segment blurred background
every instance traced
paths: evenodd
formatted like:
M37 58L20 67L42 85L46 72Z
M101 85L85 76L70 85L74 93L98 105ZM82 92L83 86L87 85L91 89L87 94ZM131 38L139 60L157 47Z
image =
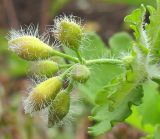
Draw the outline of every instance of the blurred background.
M6 36L8 32L11 28L19 30L20 26L34 24L36 25L39 24L40 30L41 32L45 31L47 25L52 25L54 17L63 14L69 15L72 14L81 17L83 22L85 23L85 28L89 31L94 31L98 33L107 46L109 38L116 32L126 31L131 32L128 27L123 21L124 17L132 10L141 5L141 3L155 5L154 1L150 0L0 0L0 139L93 139L95 138L87 134L87 127L92 124L87 118L90 112L90 107L87 103L79 106L81 113L74 121L71 126L67 127L63 126L49 129L44 126L43 122L37 117L30 117L29 115L25 115L22 104L22 99L26 90L31 83L28 79L26 74L27 72L28 63L10 52L7 47L7 43ZM128 124L122 123L113 128L113 130L106 134L96 138L97 139L137 139L145 135L145 133L138 129Z

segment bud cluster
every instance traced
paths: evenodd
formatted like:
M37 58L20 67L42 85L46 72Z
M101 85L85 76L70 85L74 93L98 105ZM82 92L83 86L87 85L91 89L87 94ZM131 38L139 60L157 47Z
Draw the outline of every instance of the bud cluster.
M73 57L61 52L54 47L52 47L45 41L44 36L40 36L37 29L35 30L22 29L19 31L11 31L8 41L9 49L20 57L30 62L30 67L29 74L41 77L43 76L47 79L35 85L29 93L29 94L24 101L24 106L25 112L31 114L35 112L40 111L47 108L48 110L48 127L52 127L53 125L58 123L68 114L70 107L70 93L72 90L75 81L80 83L84 83L88 80L90 75L90 71L80 54L79 49L82 45L81 44L84 37L84 31L82 26L80 22L77 22L74 16L67 17L65 16L54 19L55 26L51 30L53 33L56 40L63 46L64 45L77 53L77 57ZM66 79L70 81L66 89L63 85L63 81ZM71 60L73 64L67 64L63 58Z

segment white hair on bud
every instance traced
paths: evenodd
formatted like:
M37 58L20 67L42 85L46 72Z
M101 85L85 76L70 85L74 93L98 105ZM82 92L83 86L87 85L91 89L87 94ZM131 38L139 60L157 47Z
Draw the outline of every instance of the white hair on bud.
M82 22L81 18L78 17L73 15L66 16L64 13L63 15L62 15L55 17L54 22L54 26L53 27L55 28L51 28L54 30L50 30L54 32L54 33L58 33L60 29L60 24L62 21L71 22L79 25L82 26Z
M35 26L32 24L28 26L24 26L22 27L18 30L16 30L12 29L8 34L6 37L8 41L13 41L11 40L17 39L21 37L26 36L34 37L51 46L52 47L58 46L60 45L56 42L58 41L54 41L54 42L50 44L50 36L48 31L45 32L41 34L40 33L38 24L37 26ZM14 52L19 53L21 52L21 45L24 45L22 44L15 44L17 45L13 45L9 46L9 49ZM28 51L26 48L26 52Z
M60 121L57 123L57 126L66 126L66 127L72 124L72 121L73 123L76 119L76 117L78 117L82 112L82 107L81 100L77 94L74 96L72 94L70 101L70 106L69 111L65 117Z
M60 44L57 46L61 46L61 43L58 38L59 38L59 33L61 30L60 23L63 21L70 22L78 25L81 26L82 31L83 35L81 36L83 36L81 42L83 41L83 42L87 40L86 33L82 30L84 30L84 25L83 27L81 18L73 15L72 14L68 16L64 14L56 17L55 17L54 21L54 25L53 26L49 26L49 27L48 31L52 33L53 33L54 36L56 40L55 40L57 44ZM79 41L81 40L76 40ZM82 45L81 43L80 45ZM82 48L81 46L80 48Z
M22 99L23 104L25 112L26 113L28 113L32 115L35 111L35 107L36 107L38 101L32 98L31 99L31 94L36 92L33 91L34 86L35 87L42 82L48 79L46 76L39 76L35 74L33 75L28 77L31 83L31 84L28 88L26 92L27 92L27 96ZM45 105L43 105L40 106L41 108L39 109L44 109ZM43 104L44 104L44 100L43 100L42 99L39 103L40 105L42 102L43 101ZM48 102L46 101L45 101L46 104Z
M67 115L62 118L64 119L59 119L58 115L56 118L57 118L54 126L52 127L59 127L63 126L63 127L67 126L71 126L72 123L81 112L82 114L82 105L80 99L77 95L73 95L75 96L70 96L70 105L68 113L66 114ZM40 116L43 120L45 124L46 122L46 126L48 126L48 120L49 108L50 104L47 108L43 109L40 111L33 114L34 115L38 115L36 114L40 115ZM51 112L54 113L54 110Z
M49 102L44 100L46 99L40 99L42 100L38 99L38 101L35 97L31 97L31 94L36 92L31 91L29 94L29 96L23 99L23 104L25 112L26 113L28 113L32 115L35 113L33 112L40 111L46 108L50 103L47 103ZM37 104L40 110L36 110L37 108Z
M46 43L49 41L49 36L47 32L44 32L44 33L40 35L39 31L39 27L38 25L36 26L32 24L28 25L30 26L22 26L24 27L20 26L22 27L18 30L16 30L12 29L8 34L7 37L6 37L8 41L11 40L16 39L23 36L30 36L38 38L42 41Z

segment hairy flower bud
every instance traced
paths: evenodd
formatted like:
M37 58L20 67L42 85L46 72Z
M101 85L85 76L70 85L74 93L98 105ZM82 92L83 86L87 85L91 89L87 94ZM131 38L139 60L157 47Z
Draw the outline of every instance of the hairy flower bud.
M90 71L87 66L79 64L75 65L71 72L71 75L73 79L81 83L85 83L89 78L90 74Z
M25 36L18 37L14 39L9 40L8 45L9 43L9 48L19 56L24 59L29 60L42 59L47 58L53 55L53 49L49 46L43 42L39 39L33 36L29 36L25 35Z
M60 90L62 86L62 81L60 77L57 76L55 77L50 78L43 82L37 85L32 91L28 97L25 101L24 103L25 107L26 114L27 113L31 113L35 111L38 111L48 106L49 104L50 106L51 101L55 98L57 94Z
M55 27L56 25L55 34L56 38L60 41L65 45L70 48L75 49L77 49L80 45L83 35L83 31L81 25L80 25L73 20L71 16L71 19L66 17L62 18L56 20L59 20L54 23L56 23Z
M70 105L70 97L68 93L64 91L62 91L59 93L58 94L49 107L48 120L48 127L52 127L54 124L58 123L66 116L69 111Z
M42 60L40 61L36 61L31 63L31 65L30 74L43 75L47 76L48 77L53 75L59 70L58 65L57 63L50 60Z
M65 62L64 58L58 56L54 56L49 59L59 64L65 64Z

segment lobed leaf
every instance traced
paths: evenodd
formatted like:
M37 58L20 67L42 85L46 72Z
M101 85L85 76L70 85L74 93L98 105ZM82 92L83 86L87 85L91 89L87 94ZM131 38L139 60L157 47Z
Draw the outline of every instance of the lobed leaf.
M89 128L89 133L91 133L95 135L98 135L110 130L110 129L114 123L115 122L123 121L127 116L131 114L131 112L130 108L132 104L137 105L139 105L141 103L141 99L143 95L143 90L141 85L139 85L131 91L129 93L128 91L124 100L123 98L123 101L112 111L110 111L109 105L107 103L105 104L100 105L96 106L96 107L92 113L92 116L89 118L96 121L96 124L92 127Z

